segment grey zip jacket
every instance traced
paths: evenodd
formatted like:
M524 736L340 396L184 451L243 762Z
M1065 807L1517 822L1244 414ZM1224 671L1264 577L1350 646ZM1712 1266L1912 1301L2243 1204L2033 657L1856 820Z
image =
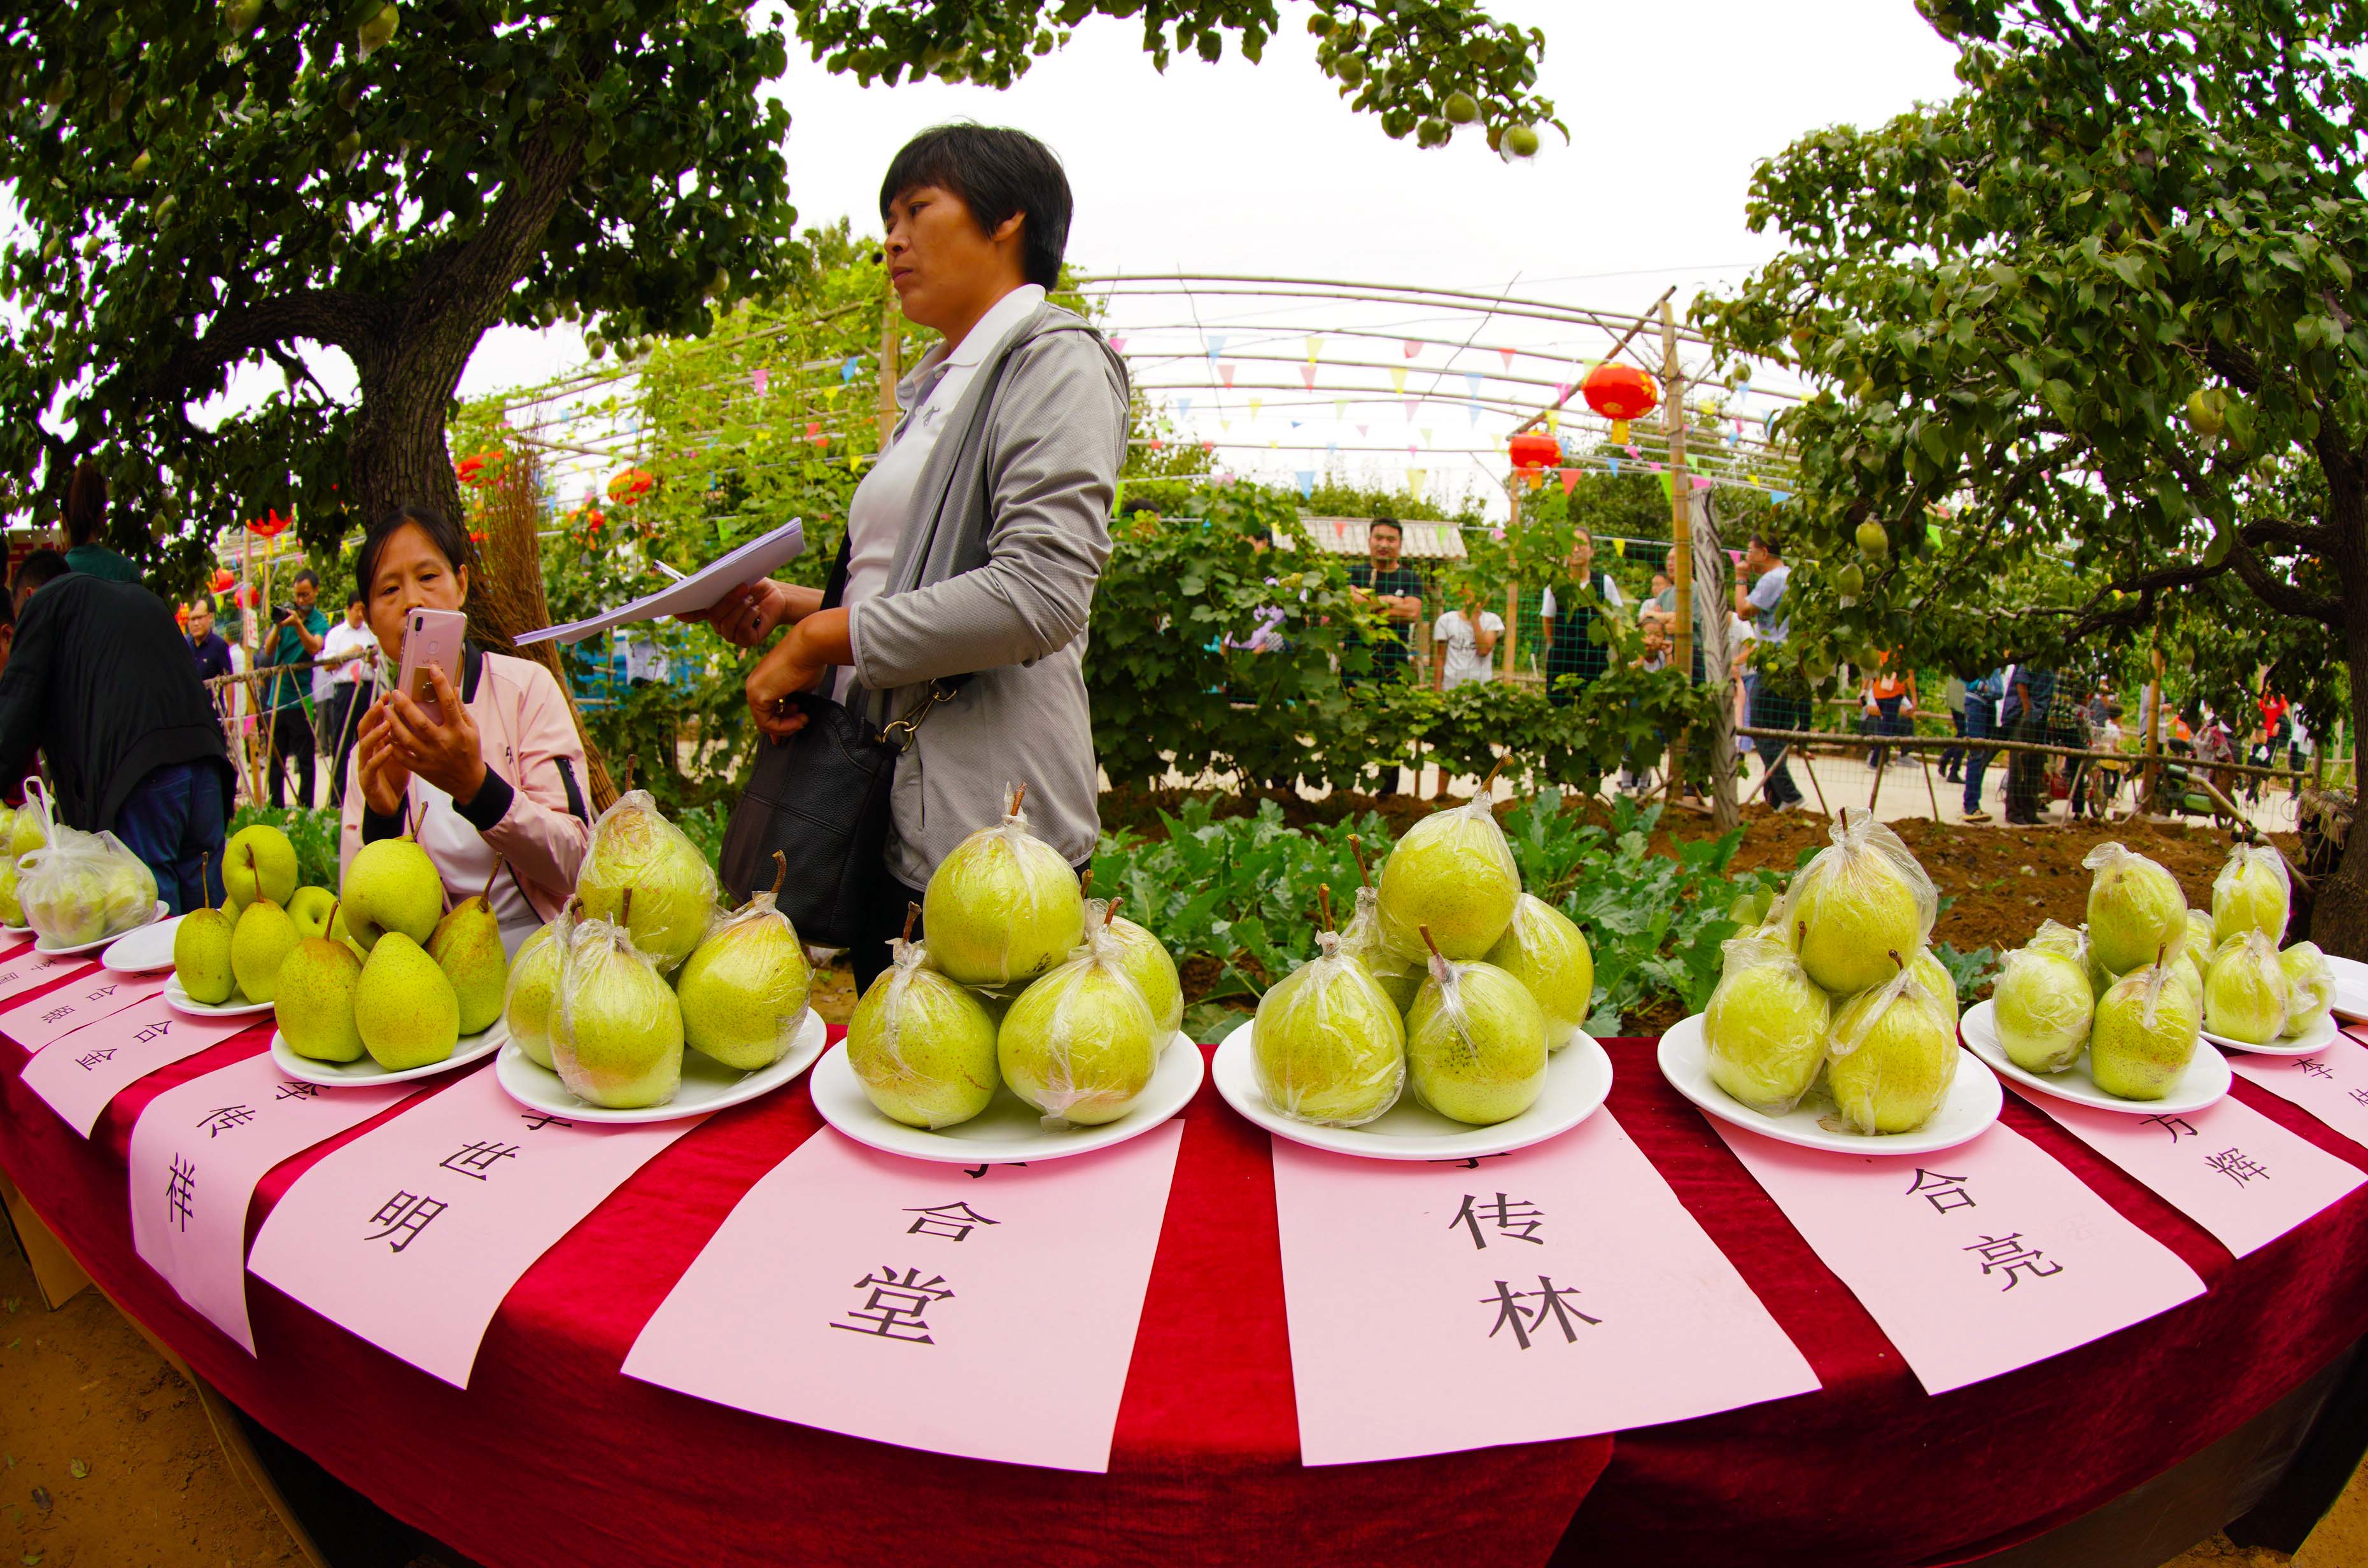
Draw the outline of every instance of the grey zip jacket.
M894 776L887 869L903 884L921 889L942 858L971 832L1000 823L1011 786L1025 784L1028 825L1073 865L1087 860L1097 845L1099 776L1082 666L1094 586L1110 552L1109 521L1128 439L1128 381L1123 363L1080 316L1048 302L1014 332L999 356L983 365L951 414L916 483L914 509L882 593L852 607L849 626L857 676L873 718L905 717L939 677L973 676L921 722ZM926 386L906 400L907 412L926 400Z

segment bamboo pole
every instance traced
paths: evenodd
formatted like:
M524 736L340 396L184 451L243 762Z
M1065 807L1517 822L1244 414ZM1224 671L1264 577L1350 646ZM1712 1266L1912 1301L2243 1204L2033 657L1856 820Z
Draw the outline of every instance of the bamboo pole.
M1507 562L1508 571L1502 665L1504 676L1509 681L1517 671L1515 656L1519 628L1520 589L1518 573L1513 566L1512 547L1508 544ZM1520 514L1520 485L1508 482L1508 540L1517 538Z

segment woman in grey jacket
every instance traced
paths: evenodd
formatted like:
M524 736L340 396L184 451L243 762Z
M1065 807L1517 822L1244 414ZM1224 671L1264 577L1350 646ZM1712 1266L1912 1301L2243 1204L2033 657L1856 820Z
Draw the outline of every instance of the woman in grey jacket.
M921 726L897 768L877 936L849 954L860 986L887 964L886 943L943 857L969 833L1000 820L1009 786L1025 783L1030 827L1077 867L1089 861L1097 839L1099 778L1081 664L1094 585L1110 548L1107 526L1126 448L1128 394L1124 366L1081 317L1045 301L1065 247L1072 198L1057 158L1037 140L1017 131L956 124L924 132L899 153L881 187L886 260L905 315L943 336L897 387L904 415L851 503L840 594L831 608L818 591L764 581L728 597L705 618L731 640L754 647L782 624L790 630L747 676L746 692L758 728L780 739L806 722L788 697L816 688L832 670L839 699L882 722L915 711L936 681L961 682Z

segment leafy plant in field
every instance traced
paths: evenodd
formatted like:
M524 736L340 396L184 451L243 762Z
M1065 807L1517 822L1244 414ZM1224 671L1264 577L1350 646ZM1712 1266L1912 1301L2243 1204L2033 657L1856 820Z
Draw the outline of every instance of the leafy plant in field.
M239 807L228 824L228 833L234 834L250 825L260 824L278 827L288 835L297 853L299 885L321 886L336 892L341 885L339 842L340 824L338 813L332 809L279 808L249 804Z

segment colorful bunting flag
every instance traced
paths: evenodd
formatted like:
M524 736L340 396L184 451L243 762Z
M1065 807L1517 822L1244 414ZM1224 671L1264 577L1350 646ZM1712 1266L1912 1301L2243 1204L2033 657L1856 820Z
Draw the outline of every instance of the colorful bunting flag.
M1303 498L1311 498L1315 477L1315 472L1311 470L1299 470L1294 473Z
M850 356L843 361L840 369L842 383L851 382L860 372L860 366L859 358Z
M1502 347L1498 349L1505 369L1509 370L1513 365L1516 351L1509 347Z
M751 382L754 392L760 397L766 395L768 387L769 376L769 369L760 368L751 372Z
M1559 470L1559 476L1562 491L1566 496L1570 494L1580 476L1579 469L1566 467Z
M1304 340L1308 364L1313 365L1316 363L1322 340L1319 335L1308 335Z
M1234 364L1228 362L1218 365L1221 379L1224 387L1230 389L1234 386L1235 368Z
M1405 358L1411 359L1418 355L1420 345L1417 340L1408 339L1403 341L1403 349Z
M1406 382L1406 370L1403 368L1393 368L1390 371L1390 378L1395 392L1404 393Z
M1465 372L1463 379L1466 381L1468 395L1476 398L1484 379L1481 374L1474 372Z
M1301 367L1300 372L1304 387L1312 392L1315 383L1317 370L1312 362L1308 365Z
M1122 335L1114 335L1110 337L1108 341L1113 352L1122 355L1128 339Z
M1258 415L1262 407L1262 398L1253 394L1247 401L1247 404L1251 416L1255 419Z
M1222 353L1226 338L1222 335L1212 335L1205 339L1207 358L1213 363Z

